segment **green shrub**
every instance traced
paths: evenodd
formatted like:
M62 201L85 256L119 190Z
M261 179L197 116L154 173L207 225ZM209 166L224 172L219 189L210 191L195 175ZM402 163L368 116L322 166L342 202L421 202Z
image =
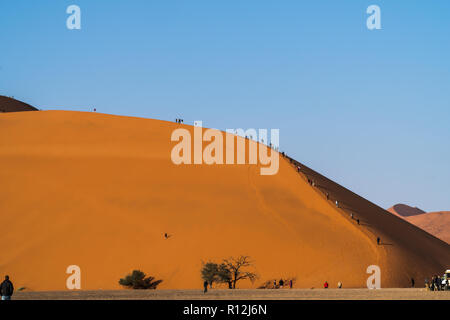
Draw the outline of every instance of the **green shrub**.
M145 273L139 270L133 270L132 273L127 275L126 277L119 280L119 284L126 287L134 289L156 289L157 287L163 280L155 280L155 278L150 276L148 277L147 278Z

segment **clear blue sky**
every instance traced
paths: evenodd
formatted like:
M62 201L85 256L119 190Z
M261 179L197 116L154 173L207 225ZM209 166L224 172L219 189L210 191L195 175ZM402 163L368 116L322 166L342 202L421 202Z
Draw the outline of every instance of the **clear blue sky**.
M181 116L188 123L202 119L204 126L219 128L279 128L281 149L321 173L383 207L400 202L418 206L426 210L450 210L450 1L356 1L291 1L235 0L173 1L41 0L37 1L1 0L0 8L0 94L13 96L43 109L90 110L95 106L99 112L171 120ZM80 5L82 13L82 30L66 29L66 8L72 4ZM382 30L369 31L366 27L366 8L372 4L380 5Z

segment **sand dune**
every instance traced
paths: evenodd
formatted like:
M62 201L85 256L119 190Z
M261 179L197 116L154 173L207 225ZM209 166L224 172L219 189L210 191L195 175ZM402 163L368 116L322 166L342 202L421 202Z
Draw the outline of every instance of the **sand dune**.
M38 110L34 107L30 106L30 105L15 99L5 96L1 96L0 94L0 113L3 112L9 112L30 111L36 111Z
M406 217L418 215L425 213L426 212L416 207L412 207L404 204L397 204L386 210L401 217Z
M82 268L82 289L119 289L118 279L136 267L164 280L161 289L187 289L201 287L200 272L201 262L243 254L252 256L261 279L255 283L243 282L237 286L247 288L254 287L269 279L296 276L298 288L321 287L325 279L333 286L341 280L346 288L366 286L366 268L374 263L382 268L382 287L407 287L412 276L420 283L432 274L441 273L450 265L450 249L449 245L340 186L302 165L302 175L287 158L281 158L278 175L262 176L257 165L174 165L170 159L170 152L175 143L170 141L171 132L180 125L192 132L192 127L164 121L81 112L44 111L0 114L0 216L2 252L0 256L0 274L8 273L15 282L16 287L26 287L30 290L64 290L67 276L65 272L68 265L76 264ZM361 221L361 226L349 217L350 212ZM381 236L383 245L377 247L375 238ZM340 210L333 205L336 197L340 202ZM307 177L316 181L314 187L308 183ZM162 236L166 232L173 236L167 240Z

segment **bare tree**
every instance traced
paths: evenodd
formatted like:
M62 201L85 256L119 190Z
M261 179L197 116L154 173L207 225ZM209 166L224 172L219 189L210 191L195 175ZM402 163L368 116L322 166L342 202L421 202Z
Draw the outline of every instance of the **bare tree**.
M232 284L232 288L235 289L238 281L247 279L253 282L259 277L256 273L244 270L243 269L249 268L253 267L253 262L251 261L249 256L240 256L236 258L232 257L228 258L230 259L225 259L221 265L224 269L228 271L231 278L230 280Z

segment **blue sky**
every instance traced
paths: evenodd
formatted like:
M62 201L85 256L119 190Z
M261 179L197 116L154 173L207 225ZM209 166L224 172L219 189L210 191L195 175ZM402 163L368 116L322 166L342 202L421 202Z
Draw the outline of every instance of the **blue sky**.
M41 0L37 1L1 0L0 5L0 94L13 96L43 109L90 110L95 107L98 112L170 120L181 117L188 123L202 119L204 126L218 128L280 128L280 148L312 168L383 207L400 202L420 207L426 210L450 210L450 17L450 1L270 1L238 0L216 1L171 1ZM81 7L81 30L68 30L66 8L73 3ZM381 8L381 30L368 30L366 8L374 3Z

